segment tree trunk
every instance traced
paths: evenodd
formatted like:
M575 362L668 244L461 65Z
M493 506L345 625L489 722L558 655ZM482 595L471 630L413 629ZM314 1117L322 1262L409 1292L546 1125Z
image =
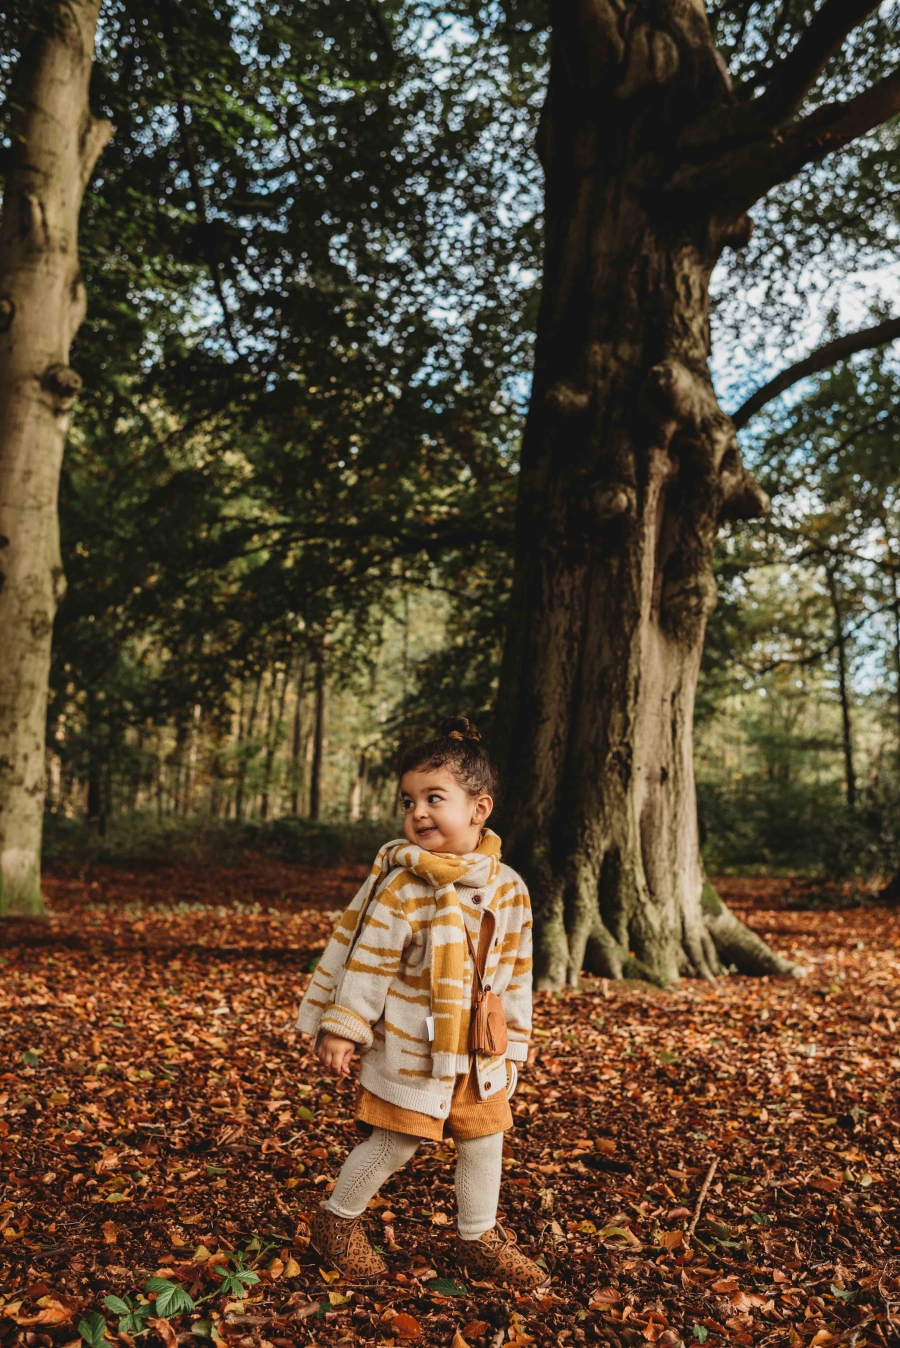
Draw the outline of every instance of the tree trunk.
M268 819L272 771L276 750L282 739L285 706L288 683L289 667L286 667L282 675L280 692L277 702L277 714L272 725L271 702L264 769L263 788L260 813L263 820ZM278 672L273 674L272 700L274 702Z
M349 801L348 814L349 822L354 823L359 821L363 817L363 812L368 772L368 761L366 752L362 751L359 756L357 773L352 782Z
M313 758L310 777L310 791L309 818L314 821L319 819L321 804L321 784L324 749L325 698L325 671L324 660L321 650L315 653L315 714L313 748Z
M825 570L833 612L838 670L839 694L842 723L842 745L843 749L846 803L851 809L855 806L857 797L849 691L848 667L844 621L836 573L830 566L826 565Z
M895 704L897 719L898 742L897 747L898 758L900 758L900 574L897 566L892 557L891 562L890 578L893 590L893 596L892 611L894 623L894 660L897 679L895 687Z
M243 716L239 724L238 745L242 746L238 765L238 780L235 801L235 818L240 822L243 818L244 790L248 760L253 751L252 741L255 727L263 676L262 669L255 682L253 697L246 726L244 727Z
M725 244L747 241L746 221L718 215L708 195L675 202L660 186L680 131L729 96L727 79L698 6L665 6L664 31L603 19L612 6L555 5L550 84L539 139L546 176L546 244L533 388L522 452L511 615L498 698L499 743L506 768L505 854L532 887L537 982L545 988L576 982L583 966L607 976L640 975L668 985L684 972L712 978L722 963L776 973L790 969L737 921L714 895L704 909L692 753L694 696L707 617L716 602L711 550L722 519L758 516L769 502L743 468L732 424L718 406L709 375L708 278ZM611 60L617 73L606 78L597 71Z
M302 705L304 696L307 665L307 655L305 651L301 658L299 668L292 731L291 762L291 813L296 817L300 814L301 745Z
M99 0L83 0L79 5L51 4L42 12L24 51L10 103L13 109L9 156L0 227L0 616L4 648L0 671L0 914L42 914L40 856L45 783L45 728L52 624L64 588L57 515L58 484L69 413L82 379L68 366L69 346L85 312L86 296L78 265L78 221L84 190L112 127L91 117L88 95Z

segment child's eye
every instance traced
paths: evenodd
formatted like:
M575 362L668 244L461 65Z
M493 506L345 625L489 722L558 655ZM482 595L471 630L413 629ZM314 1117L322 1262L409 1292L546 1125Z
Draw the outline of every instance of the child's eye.
M409 808L412 803L410 800L405 799L401 799L399 803L401 809L406 810Z
M435 804L442 803L442 798L437 794L431 794L428 798L428 804Z

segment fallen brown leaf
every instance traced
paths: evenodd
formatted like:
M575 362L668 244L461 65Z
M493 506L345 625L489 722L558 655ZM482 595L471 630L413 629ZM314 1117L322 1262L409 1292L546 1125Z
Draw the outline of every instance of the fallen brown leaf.
M393 1318L390 1323L391 1333L403 1339L410 1339L419 1337L423 1334L422 1326L416 1318L406 1313L400 1313Z

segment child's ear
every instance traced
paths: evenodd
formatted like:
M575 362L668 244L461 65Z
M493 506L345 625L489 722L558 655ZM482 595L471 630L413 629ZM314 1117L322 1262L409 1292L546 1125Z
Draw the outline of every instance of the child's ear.
M493 809L493 798L486 794L478 797L474 804L472 819L472 824L483 824L489 817Z

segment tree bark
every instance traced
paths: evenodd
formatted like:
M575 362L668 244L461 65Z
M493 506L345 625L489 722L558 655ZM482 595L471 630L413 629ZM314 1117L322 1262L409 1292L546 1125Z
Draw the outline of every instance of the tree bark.
M52 625L65 583L60 553L57 508L58 484L70 410L82 380L68 365L70 344L85 312L86 296L78 265L78 221L83 195L97 159L111 133L110 125L91 116L88 95L99 0L81 0L80 4L50 3L41 15L23 53L13 94L10 160L0 219L0 576L0 625L4 646L0 675L0 915L43 913L40 883L40 856L45 783L45 727Z
M254 687L253 698L245 728L242 715L239 725L238 738L239 749L238 778L235 802L235 818L239 821L243 821L244 791L248 761L253 751L252 742L255 726L263 675L262 669L258 674Z
M300 811L301 747L302 705L304 696L307 665L307 655L305 651L300 659L298 673L292 731L291 758L291 812L294 817L299 816Z
M583 967L610 977L639 975L665 985L688 973L712 979L725 964L773 973L791 969L732 916L717 897L704 906L692 754L694 696L706 623L716 598L711 549L722 520L761 515L769 503L742 465L732 423L718 406L709 374L708 278L725 245L746 242L748 223L703 193L678 198L665 192L677 146L718 109L730 118L735 100L702 11L696 5L661 4L652 27L635 7L626 16L604 0L560 3L554 8L550 83L539 140L546 177L546 245L533 388L522 451L512 606L498 700L499 743L506 769L505 852L533 890L538 986L575 984Z
M314 657L315 669L315 712L313 750L313 758L311 767L310 786L309 816L312 821L319 820L321 805L321 784L324 750L325 698L325 665L322 650L317 650Z
M263 820L268 819L271 781L274 759L277 747L281 742L284 723L284 715L289 673L289 662L283 672L277 704L277 714L272 725L272 707L275 697L275 688L278 678L277 669L273 674L273 684L271 696L265 760L260 815Z
M848 666L844 620L836 573L832 567L826 564L825 571L834 620L839 689L842 725L842 743L844 762L845 794L848 807L854 808L857 798L857 787L854 760L852 726L850 703Z

